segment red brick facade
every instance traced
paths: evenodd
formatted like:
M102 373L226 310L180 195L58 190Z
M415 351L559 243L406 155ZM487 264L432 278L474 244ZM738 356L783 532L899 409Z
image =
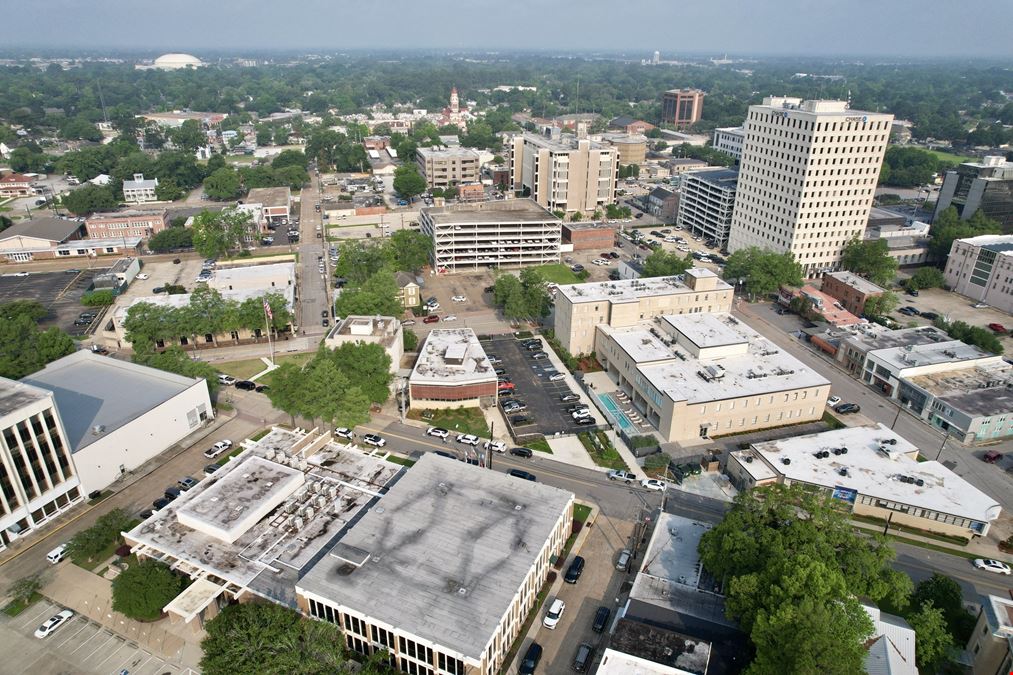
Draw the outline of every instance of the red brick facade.
M495 397L497 384L496 381L455 385L449 384L445 385L435 384L410 384L410 394L412 402L425 400L444 401L471 400L483 397Z
M610 250L614 245L616 234L616 227L608 225L601 225L595 226L563 223L562 228L563 243L572 243L575 251L586 250Z
M167 228L169 224L167 211L152 211L150 212L130 212L103 214L96 214L86 220L86 227L89 237L93 239L111 239L119 237L134 237L149 238Z
M821 286L822 292L837 299L848 311L857 316L863 316L865 304L870 297L881 295L881 292L866 293L828 274L824 276Z

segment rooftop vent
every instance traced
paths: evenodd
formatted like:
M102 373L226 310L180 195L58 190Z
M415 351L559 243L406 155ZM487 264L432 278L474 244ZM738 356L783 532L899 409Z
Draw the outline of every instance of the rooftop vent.
M782 464L787 466L791 464L791 462L790 458L784 457L786 458L782 458Z
M100 425L95 425L92 427L92 431L93 435L97 435L102 434L105 430L105 425L104 425L98 424Z

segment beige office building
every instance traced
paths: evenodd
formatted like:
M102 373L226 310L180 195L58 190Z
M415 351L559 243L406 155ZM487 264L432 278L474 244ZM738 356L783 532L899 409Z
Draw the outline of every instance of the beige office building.
M613 146L561 133L555 128L552 135L547 137L532 133L526 133L515 136L508 143L511 188L531 197L537 204L550 211L591 213L605 205L614 203L619 162L619 151Z
M603 140L616 148L618 152L618 156L619 164L623 166L632 165L642 165L646 160L647 144L647 140L646 136L638 134L613 133L603 135Z
M796 98L766 97L763 104L751 106L745 123L745 135L728 249L732 252L753 246L780 252L790 251L802 266L805 276L811 278L840 269L841 254L847 241L863 237L888 140L893 115L849 110L845 101L805 101Z
M674 277L656 277L560 286L556 299L554 329L557 339L571 354L589 354L594 348L596 327L603 324L614 327L632 326L643 320L666 314L678 315L705 312L726 312L731 310L733 288L710 271L702 268L692 268L683 275Z
M477 182L480 178L480 158L478 153L472 149L459 147L449 148L420 148L416 152L419 171L424 177L429 188L442 188L452 187L462 183Z

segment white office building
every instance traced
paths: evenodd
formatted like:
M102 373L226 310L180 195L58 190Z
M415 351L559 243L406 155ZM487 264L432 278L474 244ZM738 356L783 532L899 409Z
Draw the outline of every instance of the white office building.
M944 273L946 284L951 290L978 303L984 303L1007 313L1013 313L1013 235L983 235L976 237L956 240L952 243Z
M744 127L736 127L716 128L713 134L712 147L735 157L737 160L741 159L742 152L745 135Z
M423 209L420 214L420 231L433 239L433 264L438 273L449 273L487 268L515 267L559 262L561 239L561 220L528 198L512 200L485 202Z
M754 246L779 252L791 251L809 279L840 268L842 250L850 239L863 237L890 132L893 115L850 110L844 101L801 100L796 98L766 97L762 105L750 106L745 126L745 138L728 247L731 252Z

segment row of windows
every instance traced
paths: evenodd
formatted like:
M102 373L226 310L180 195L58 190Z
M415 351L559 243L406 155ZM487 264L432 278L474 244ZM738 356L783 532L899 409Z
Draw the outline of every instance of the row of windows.
M858 499L859 503L907 514L928 520L970 529L978 521L953 515L915 507L905 504L869 496L861 495Z

